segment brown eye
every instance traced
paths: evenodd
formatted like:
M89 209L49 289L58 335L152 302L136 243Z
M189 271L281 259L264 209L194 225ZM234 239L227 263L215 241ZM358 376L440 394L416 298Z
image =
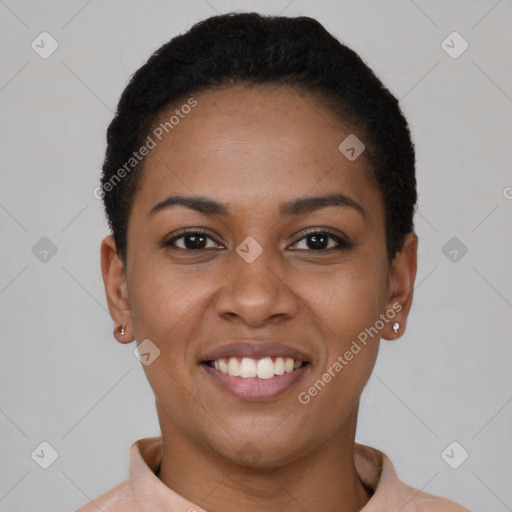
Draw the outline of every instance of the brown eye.
M305 242L305 247L299 247L293 250L307 250L316 252L327 251L331 249L346 250L350 249L356 245L343 238L328 231L322 230L308 231L308 233L294 244L295 245Z
M219 244L211 237L207 233L199 231L187 231L173 237L164 243L164 246L184 250L204 250L218 247ZM208 246L208 241L213 242L213 245Z

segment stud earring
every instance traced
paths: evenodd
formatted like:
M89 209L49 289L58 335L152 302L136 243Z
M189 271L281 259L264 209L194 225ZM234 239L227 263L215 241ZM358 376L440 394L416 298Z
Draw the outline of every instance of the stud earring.
M393 330L395 334L397 334L399 330L400 326L401 325L397 322L395 322L392 327Z
M120 325L118 328L120 335L124 335L125 333L125 329L126 325Z

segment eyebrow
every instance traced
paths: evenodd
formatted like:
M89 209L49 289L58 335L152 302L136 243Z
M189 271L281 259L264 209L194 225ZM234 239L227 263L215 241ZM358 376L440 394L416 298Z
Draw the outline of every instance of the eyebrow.
M363 207L358 203L346 195L339 193L335 193L327 195L304 197L285 202L280 207L279 212L281 216L299 215L313 212L319 209L332 206L355 209L367 220L368 216ZM229 215L229 211L226 205L217 201L201 196L187 196L172 195L150 208L149 217L151 217L159 212L166 210L175 206L181 206L209 215Z

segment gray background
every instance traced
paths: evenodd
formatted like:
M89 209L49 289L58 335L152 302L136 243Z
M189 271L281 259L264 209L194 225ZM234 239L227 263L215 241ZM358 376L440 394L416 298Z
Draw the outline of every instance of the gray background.
M112 336L113 323L107 311L99 263L99 242L108 232L100 202L92 194L98 182L105 144L105 132L122 89L133 72L164 42L209 15L238 9L293 16L305 14L317 18L327 29L359 53L398 98L410 123L417 151L417 169L420 198L415 227L420 239L418 273L414 303L406 334L398 342L382 342L379 362L363 395L357 440L381 449L391 457L400 478L413 487L452 498L471 509L500 512L512 510L511 374L512 338L509 323L512 311L512 187L511 156L512 71L510 64L512 9L511 0L451 1L406 0L386 1L221 1L28 1L0 0L1 54L0 85L2 186L0 190L1 257L0 276L1 352L0 365L0 511L70 511L126 479L129 444L139 438L159 434L152 393L131 345L119 345ZM58 453L58 459L45 471L30 456L42 441L48 441ZM60 47L44 60L30 46L43 30L49 32ZM456 470L448 465L440 454L454 440L470 455ZM457 59L448 55L440 43L455 30L470 44ZM43 262L34 254L47 237L58 249ZM449 452L451 464L461 461L462 448ZM443 247L456 236L455 246Z

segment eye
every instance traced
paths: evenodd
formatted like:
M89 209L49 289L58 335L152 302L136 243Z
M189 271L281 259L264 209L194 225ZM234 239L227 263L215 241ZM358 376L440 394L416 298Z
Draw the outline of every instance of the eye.
M303 250L317 252L328 251L332 249L337 250L348 250L358 245L349 241L342 237L327 230L318 230L312 230L292 245L293 250ZM186 230L163 242L162 246L187 251L199 251L209 249L222 248L224 247L206 232L198 230ZM302 243L306 247L296 247Z
M295 242L294 246L305 242L306 247L299 247L292 250L308 250L316 252L327 251L331 249L340 250L348 250L353 248L356 244L345 239L327 230L311 230L303 237L296 242Z
M206 232L195 230L186 230L168 240L164 241L163 246L183 250L202 250L216 248L220 245ZM208 241L213 242L213 245L208 246Z

